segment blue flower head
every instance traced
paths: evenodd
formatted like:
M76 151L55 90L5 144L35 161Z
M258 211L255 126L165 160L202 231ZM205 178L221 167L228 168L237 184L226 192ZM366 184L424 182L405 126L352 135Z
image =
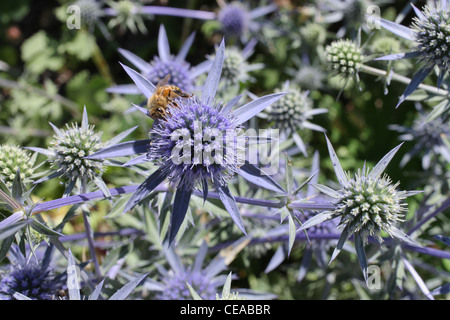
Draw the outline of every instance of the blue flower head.
M26 296L31 299L36 300L52 300L63 285L62 279L53 275L52 270L46 263L33 256L27 258L23 256L17 247L13 247L10 252L14 257L14 261L11 265L11 269L9 273L3 276L0 281L0 300L14 300L13 296L16 292Z
M239 36L247 32L249 27L250 21L249 11L247 9L242 3L237 2L233 2L226 5L219 11L218 15L218 19L221 24L223 32L227 35Z
M211 62L207 60L197 66L193 66L185 60L188 53L194 41L195 33L192 33L183 44L178 54L174 55L170 53L170 49L166 31L162 24L159 29L158 42L158 55L154 56L150 64L133 53L125 49L119 49L120 53L136 67L139 69L141 74L152 83L157 83L168 74L170 75L168 84L178 86L184 91L189 92L196 89L195 82L199 76L207 72ZM140 90L133 85L119 85L114 87L108 88L107 92L126 94L141 94Z
M160 265L156 265L160 275L158 281L148 279L146 284L148 288L156 293L156 299L161 300L192 300L192 296L189 290L188 283L203 299L214 300L218 288L223 281L224 276L218 274L227 268L224 257L218 255L210 264L203 266L208 248L206 242L203 242L198 251L193 264L189 266L184 266L180 258L172 246L164 249L165 256L171 269L167 269Z
M247 42L249 34L255 34L260 30L261 26L257 19L276 10L276 5L273 4L252 9L248 8L246 3L239 1L234 1L227 3L224 1L218 1L220 9L217 15L217 19L220 24L222 33L227 37L235 37Z
M262 187L277 191L281 189L277 183L243 158L246 150L245 139L240 132L242 124L284 95L283 92L265 96L248 103L233 111L233 107L238 103L240 96L233 98L227 105L215 100L216 93L221 75L225 52L225 46L223 41L218 49L210 70L200 93L191 97L176 100L177 107L169 106L170 115L167 119L156 122L150 132L150 140L130 142L104 149L89 157L90 159L131 155L138 153L145 154L130 161L127 165L148 161L155 161L159 166L139 187L129 200L124 210L128 211L138 204L162 182L167 179L175 183L177 187L173 204L169 240L173 241L184 219L194 187L200 186L205 200L208 195L208 186L211 182L225 207L240 230L245 233L245 229L235 200L227 185L228 180L236 173ZM146 97L150 98L155 88L153 84L134 70L124 66L126 71ZM135 106L146 114L148 111Z

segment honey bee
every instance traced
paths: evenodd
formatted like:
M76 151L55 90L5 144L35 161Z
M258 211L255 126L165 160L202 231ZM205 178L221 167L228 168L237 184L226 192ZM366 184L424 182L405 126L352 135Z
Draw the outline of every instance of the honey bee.
M167 110L169 105L179 108L178 104L173 100L179 97L184 98L188 98L192 96L184 92L178 87L174 85L167 85L170 75L171 74L167 74L163 79L159 81L152 96L148 100L147 104L148 108L148 114L152 119L157 120L166 120L166 116L170 116L170 112Z

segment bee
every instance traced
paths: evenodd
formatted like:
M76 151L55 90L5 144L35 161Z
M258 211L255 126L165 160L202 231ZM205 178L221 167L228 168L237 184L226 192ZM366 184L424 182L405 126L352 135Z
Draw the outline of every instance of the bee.
M184 92L178 87L174 85L167 85L170 75L171 74L167 74L163 79L159 81L152 96L148 100L147 104L148 108L148 114L152 119L157 120L166 120L166 116L170 116L170 112L168 110L169 105L179 108L178 104L173 100L179 97L184 98L188 98L192 96Z

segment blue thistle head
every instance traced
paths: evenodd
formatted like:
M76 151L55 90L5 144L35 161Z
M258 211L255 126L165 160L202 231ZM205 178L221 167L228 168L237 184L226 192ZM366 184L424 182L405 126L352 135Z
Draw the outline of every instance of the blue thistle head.
M59 290L64 285L60 278L54 276L51 268L40 260L33 256L27 259L22 255L18 249L12 249L11 253L15 255L16 261L10 265L10 272L3 275L0 281L0 299L7 300L14 300L13 294L17 292L22 294L33 300L53 300Z
M222 30L226 35L235 36L240 36L247 32L249 27L250 22L250 18L249 13L246 7L242 4L238 2L233 2L226 5L222 8L218 14L218 19L222 26Z
M411 30L415 31L417 44L423 61L430 65L437 65L442 70L447 70L450 53L450 8L445 9L444 7L432 8L425 6L419 16L414 18Z
M245 150L236 150L239 145L237 141L241 128L236 122L236 118L230 113L221 113L221 107L217 103L205 102L195 97L187 99L182 99L178 101L179 108L174 107L170 108L171 117L153 127L150 133L152 139L148 155L149 159L161 164L170 175L171 179L176 180L180 179L179 183L191 188L198 182L216 181L223 185L237 170L239 165L243 165L243 159L239 159L239 155ZM236 144L236 148L232 145Z
M145 76L153 83L158 83L162 79L168 74L170 74L170 78L168 84L177 86L181 88L186 91L190 91L194 89L195 78L192 77L192 73L190 69L191 68L190 64L183 60L176 59L172 54L165 59L161 59L159 56L155 56L151 62L151 68Z
M202 297L207 300L212 300L215 298L216 290L216 286L210 277L204 271L200 270L191 271L187 270L184 270L180 273L174 272L169 272L163 282L165 286L165 290L157 294L156 298L160 300L191 300L192 296L186 284L187 283Z
M89 157L89 159L101 159L111 156L118 156L122 150L121 156L145 152L145 155L129 162L134 164L151 160L161 165L138 187L124 207L124 211L128 211L139 203L161 183L167 179L177 183L172 212L169 239L169 244L173 241L185 217L195 185L201 183L204 200L208 197L208 185L211 181L221 201L238 227L245 233L245 229L236 202L227 185L228 179L238 172L246 179L270 190L278 190L282 188L270 177L259 178L262 174L260 169L245 160L246 154L245 135L240 132L242 125L286 93L278 93L261 97L233 110L241 96L234 97L226 104L217 101L216 94L220 80L225 54L225 45L223 41L217 50L215 58L199 95L176 99L168 108L168 116L163 120L155 122L147 144L140 142L132 142L136 148L126 148L130 143L106 148ZM155 88L153 84L133 69L123 66L125 70L145 96L149 98L153 95ZM140 110L147 114L145 109L135 106Z

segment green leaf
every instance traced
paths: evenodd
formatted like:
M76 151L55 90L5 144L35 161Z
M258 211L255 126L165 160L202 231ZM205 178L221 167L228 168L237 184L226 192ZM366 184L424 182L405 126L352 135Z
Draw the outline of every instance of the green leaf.
M309 219L304 223L303 223L299 229L299 231L302 230L304 230L311 227L321 223L325 221L333 218L333 212L329 211L325 211L318 214L317 214Z
M319 191L333 198L338 199L340 198L340 196L338 192L324 185L318 184L313 184L311 185Z
M20 199L22 197L23 193L22 183L20 175L20 169L18 169L15 175L14 181L13 181L11 190L12 198L16 199Z
M64 65L64 59L57 54L56 46L56 42L48 37L46 33L41 30L24 41L21 48L21 55L28 69L35 74L40 74L47 70L57 71Z
M345 187L348 185L348 181L347 177L344 172L341 165L336 153L331 143L326 135L325 136L329 153L337 179L341 186Z
M292 193L295 195L297 195L301 190L302 189L318 174L319 170L316 171L305 181Z
M227 277L222 290L222 297L226 297L230 295L231 288L232 272L230 272Z
M397 228L393 226L391 226L389 230L387 230L389 234L393 237L397 238L406 243L417 247L423 247L408 235L404 233L400 230Z
M203 300L190 285L190 284L186 282L186 284L193 298L193 300Z
M91 295L89 296L89 300L98 300L99 297L105 280L102 280L95 288Z
M63 234L51 229L42 223L37 221L37 220L32 219L30 224L32 228L41 234L52 237L56 237L63 236Z
M286 161L285 163L285 167L286 185L286 189L288 194L292 194L293 192L294 181L293 178L293 173L292 164L286 153L285 154Z
M4 227L0 229L0 240L3 240L10 237L11 236L15 235L17 232L30 223L30 220L27 220L23 221L19 221Z
M355 248L359 262L366 283L367 285L368 277L368 265L366 255L365 253L363 240L359 232L356 232L354 236L354 240Z
M295 241L296 231L296 226L291 214L288 216L289 226L289 244L288 242L289 247L288 251L288 255L289 257L290 253Z
M80 30L76 32L74 37L69 41L58 46L58 52L71 54L81 60L85 61L89 59L93 56L96 46L95 40L94 36L84 30Z
M109 300L125 300L131 293L143 280L147 275L148 274L144 274L135 278L135 279L129 282L125 285L109 298Z
M15 234L12 235L2 240L0 246L0 262L5 258L15 238Z
M345 243L352 234L351 230L350 225L347 225L342 232L337 244L336 248L334 250L331 258L329 263L331 263L337 256L342 249Z

